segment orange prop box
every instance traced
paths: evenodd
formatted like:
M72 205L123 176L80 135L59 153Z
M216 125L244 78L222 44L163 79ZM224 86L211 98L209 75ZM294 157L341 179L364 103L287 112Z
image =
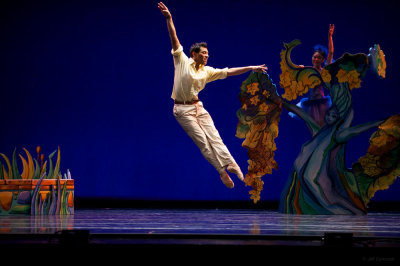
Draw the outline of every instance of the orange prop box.
M74 179L45 179L41 180L35 179L4 179L0 181L0 215L22 214L41 215L47 215L64 214L68 215L74 213Z

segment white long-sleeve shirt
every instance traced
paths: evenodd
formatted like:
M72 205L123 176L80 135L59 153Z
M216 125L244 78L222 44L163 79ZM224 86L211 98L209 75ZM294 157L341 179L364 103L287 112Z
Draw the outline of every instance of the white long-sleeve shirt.
M206 83L219 79L223 79L227 77L228 68L219 69L208 66L200 66L198 70L195 69L196 63L192 58L188 58L183 51L183 47L179 45L179 48L175 51L171 51L174 61L175 72L174 77L174 84L172 93L171 98L177 101L184 102L189 102L198 99L198 95L201 90L205 88Z

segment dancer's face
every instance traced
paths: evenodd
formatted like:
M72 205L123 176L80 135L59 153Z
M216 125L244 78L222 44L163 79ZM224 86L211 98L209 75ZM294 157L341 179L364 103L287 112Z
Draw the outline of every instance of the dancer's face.
M312 59L313 67L318 69L321 68L322 65L325 60L323 56L317 51L313 53Z
M338 114L335 109L330 109L326 112L325 119L327 124L330 125L334 123L338 118Z
M206 65L209 57L208 50L208 49L204 47L200 47L200 49L199 53L193 52L193 59L197 64Z

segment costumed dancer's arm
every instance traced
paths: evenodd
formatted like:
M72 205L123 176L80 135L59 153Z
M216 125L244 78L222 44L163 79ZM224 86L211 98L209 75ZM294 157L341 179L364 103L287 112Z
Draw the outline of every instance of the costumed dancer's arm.
M265 72L269 69L264 65L255 66L237 67L233 68L229 68L227 74L228 77L231 76L239 75L245 73L249 71L260 72L267 73Z
M326 64L331 64L333 59L334 46L333 45L333 38L332 38L334 30L334 24L330 24L328 36L328 48L329 50L326 62Z
M349 128L344 129L338 132L336 136L336 140L340 143L344 143L348 141L352 138L370 129L378 126L386 120L380 120L378 121L368 122L360 125Z
M164 16L166 17L168 30L170 37L173 50L175 51L180 47L180 43L178 39L173 21L172 16L170 12L166 6L161 1L159 4L158 2L158 7L161 11Z
M290 112L294 113L306 122L307 127L313 136L320 130L320 126L301 108L295 105L289 103L285 101L282 101L282 106Z

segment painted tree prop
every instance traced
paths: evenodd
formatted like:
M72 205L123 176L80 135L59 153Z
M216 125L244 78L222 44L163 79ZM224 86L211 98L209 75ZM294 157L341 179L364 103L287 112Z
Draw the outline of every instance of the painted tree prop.
M379 45L375 45L370 50L368 55L360 53L354 55L346 53L335 62L324 67L320 73L312 67L300 67L292 63L290 56L291 50L301 42L296 40L288 44L284 44L285 48L281 53L281 65L282 71L280 84L285 90L284 97L288 100L293 100L317 86L322 86L328 90L332 100L336 120L323 127L318 127L308 115L289 103L284 103L284 107L295 113L305 121L313 137L310 141L304 144L301 152L296 160L281 198L280 210L287 213L310 214L361 214L366 213L367 205L374 193L378 190L387 189L399 175L399 134L395 134L398 128L398 116L394 116L385 121L375 121L352 127L353 114L351 90L355 88L360 88L362 80L369 70L381 78L385 78L386 64L384 54ZM379 130L372 135L370 147L367 154L354 164L352 169L345 168L345 155L346 145L349 140L365 131L379 125ZM377 149L377 143L386 148ZM386 136L384 142L381 136ZM372 176L371 171L377 173Z
M19 214L44 215L67 214L74 214L74 181L71 177L69 170L63 176L60 172L60 161L61 157L59 147L58 150L56 163L53 167L52 157L56 154L57 150L50 154L48 161L44 161L44 156L40 154L41 150L38 146L37 151L38 155L37 158L32 158L31 154L24 148L26 159L19 153L23 168L21 175L18 168L16 148L13 153L11 162L6 155L0 154L6 163L7 168L0 163L0 215Z
M369 122L361 125L353 126L352 89L359 88L367 72L371 71L381 78L385 78L386 64L384 54L378 44L371 48L369 54L345 54L335 62L323 68L321 73L312 67L302 67L293 63L290 58L291 50L301 42L296 40L288 44L284 44L285 49L281 53L281 65L280 86L285 90L281 98L276 92L275 87L269 77L253 73L243 82L239 98L242 106L238 113L239 123L237 129L237 136L245 139L242 146L248 149L249 163L249 170L246 176L246 184L253 186L252 199L257 203L263 185L262 176L272 173L272 169L277 169L277 165L273 158L276 149L274 141L278 134L278 124L281 113L281 106L303 119L312 135L312 139L304 144L294 164L282 194L279 208L281 212L301 214L366 214L367 204L376 191L387 188L398 178L400 161L399 150L400 135L399 130L400 119L398 115L385 120ZM332 106L325 115L326 124L321 126L301 108L286 101L292 101L318 86L322 86L327 89L332 100ZM349 169L345 165L345 153L347 141L369 129L380 126L371 138L368 153ZM271 98L259 96L270 91ZM266 132L270 132L272 138L265 140ZM264 109L272 112L263 113Z
M365 205L367 205L372 197L373 197L376 191L386 189L400 176L400 164L399 160L400 156L400 115L396 115L391 117L379 126L377 131L373 133L370 139L370 145L365 155L352 165L353 171L356 174L359 187Z
M263 188L263 182L260 178L266 174L271 174L273 169L277 170L278 165L274 159L274 153L276 149L275 139L278 135L278 125L282 109L281 106L281 99L276 91L276 87L267 74L252 72L246 80L242 83L240 91L239 99L241 103L241 107L237 112L238 121L236 137L244 139L242 146L247 149L249 160L248 172L245 176L245 184L252 187L251 193L251 198L256 203L260 198L260 194Z

